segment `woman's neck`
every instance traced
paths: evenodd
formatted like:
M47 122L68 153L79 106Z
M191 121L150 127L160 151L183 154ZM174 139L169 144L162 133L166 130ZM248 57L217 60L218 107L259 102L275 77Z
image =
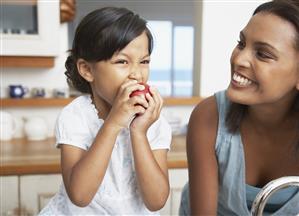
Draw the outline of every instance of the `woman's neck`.
M296 97L292 97L275 104L260 105L250 106L248 107L247 116L247 120L251 121L253 124L265 129L273 130L274 129L281 129L285 127L289 127L291 126L298 121L298 113L294 112L292 108L295 98Z

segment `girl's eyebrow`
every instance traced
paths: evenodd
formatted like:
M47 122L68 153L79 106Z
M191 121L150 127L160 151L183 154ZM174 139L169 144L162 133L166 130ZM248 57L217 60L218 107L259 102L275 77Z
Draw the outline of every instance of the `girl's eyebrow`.
M128 58L130 58L130 55L127 54L123 52L120 52L116 55L122 55ZM143 59L151 56L149 55L151 54L146 54L141 58Z

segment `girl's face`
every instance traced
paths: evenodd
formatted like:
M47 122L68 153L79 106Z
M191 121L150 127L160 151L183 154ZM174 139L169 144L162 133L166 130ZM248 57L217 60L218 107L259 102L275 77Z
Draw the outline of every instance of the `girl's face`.
M123 49L113 55L112 58L106 61L101 61L93 64L92 69L93 80L91 84L94 93L99 97L110 104L113 104L114 98L115 98L120 86L126 81L131 80L136 80L140 82L146 83L148 79L149 69L150 55L148 51L148 38L145 32L144 32L133 40Z
M290 23L277 16L267 13L258 13L252 17L248 24L240 33L240 40L233 52L231 58L231 82L227 91L227 96L234 102L247 105L256 105L280 103L285 100L288 101L293 99L298 92L299 88L299 55L295 48L295 42L296 30Z

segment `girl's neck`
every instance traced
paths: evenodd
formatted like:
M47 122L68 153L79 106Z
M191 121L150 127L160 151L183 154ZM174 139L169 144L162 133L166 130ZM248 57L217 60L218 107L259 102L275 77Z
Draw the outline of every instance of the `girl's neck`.
M99 118L105 120L107 117L110 111L111 107L111 105L109 103L98 97L95 97L94 94L91 94L91 98L92 102L94 105L97 111L98 115Z

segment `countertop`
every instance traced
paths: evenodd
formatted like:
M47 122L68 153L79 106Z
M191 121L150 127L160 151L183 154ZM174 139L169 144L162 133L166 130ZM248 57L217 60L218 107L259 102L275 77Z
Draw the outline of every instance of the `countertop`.
M55 138L48 138L47 140L41 141L29 141L26 139L14 139L10 141L1 141L0 170L0 176L13 175L43 174L60 173L60 150L55 147ZM187 168L187 162L185 148L185 136L181 135L173 136L172 142L171 149L168 154L168 165L169 169L180 168Z

